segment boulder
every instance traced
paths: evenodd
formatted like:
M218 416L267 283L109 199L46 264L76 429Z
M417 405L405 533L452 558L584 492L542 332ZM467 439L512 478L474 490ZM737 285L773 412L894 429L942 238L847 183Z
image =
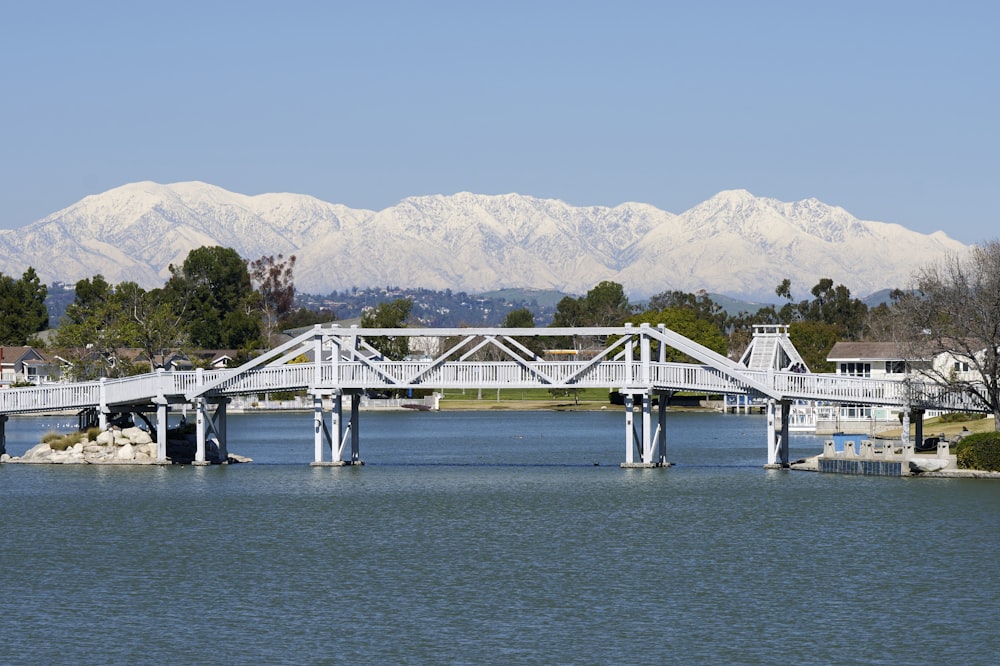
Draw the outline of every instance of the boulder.
M140 444L147 444L153 441L149 433L142 429L137 427L131 427L122 431L122 434L128 438L133 445Z
M115 457L119 460L123 460L128 461L133 460L135 456L135 452L133 446L127 440L118 450Z
M53 451L48 443L43 442L31 448L22 456L22 460L27 462L48 460Z
M940 471L948 466L950 461L945 459L926 457L928 458L921 457L917 458L911 458L909 461L910 470L915 473L930 472Z

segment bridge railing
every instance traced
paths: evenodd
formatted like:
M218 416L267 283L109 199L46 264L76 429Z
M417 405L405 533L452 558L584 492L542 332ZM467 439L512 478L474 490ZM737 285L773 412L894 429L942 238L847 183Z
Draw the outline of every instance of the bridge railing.
M908 406L959 411L986 411L985 406L966 392L928 382L849 377L841 375L740 370L731 374L714 367L691 364L603 360L599 362L573 361L495 362L346 361L334 363L264 366L244 372L230 370L156 373L106 381L46 385L0 391L0 413L56 411L103 405L137 404L163 398L175 400L202 386L215 384L212 394L248 394L316 388L377 389L419 386L434 388L623 388L641 390L645 387L733 394L754 392L745 381L775 389L776 393L785 398L874 405Z
M709 366L702 366L680 363L651 363L649 380L654 385L683 390L702 391L716 393L745 393L747 387L732 378ZM637 384L643 384L642 367L640 363L633 369L634 377L638 378Z
M79 409L100 404L100 382L91 382L71 384L45 385L38 387L29 387L0 391L0 413L22 413Z

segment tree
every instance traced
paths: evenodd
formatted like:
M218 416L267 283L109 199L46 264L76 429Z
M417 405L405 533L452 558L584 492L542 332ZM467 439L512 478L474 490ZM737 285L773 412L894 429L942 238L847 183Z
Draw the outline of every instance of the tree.
M121 315L130 323L131 346L140 348L149 364L149 371L154 370L158 359L161 363L169 350L179 347L183 344L186 311L175 310L166 292L162 289L157 289L147 292L133 282L119 283L115 289L115 301L122 311Z
M700 318L695 310L687 307L671 307L659 311L653 310L646 311L637 317L642 321L654 325L662 323L669 329L719 353L725 355L728 345L726 338L716 325L708 319ZM695 360L680 352L669 347L664 352L666 362L696 362ZM658 359L658 342L653 343L653 358Z
M372 309L365 311L362 316L361 324L362 328L401 328L405 326L411 312L413 304L409 299L397 299L390 302L384 302ZM382 336L369 341L381 354L390 359L401 360L409 353L409 337L401 336Z
M584 300L584 309L590 326L621 326L635 312L624 292L622 285L609 281L602 281L588 292Z
M234 249L215 246L206 246L191 251L180 268L170 265L171 276L165 288L173 310L186 312L186 331L190 343L196 347L209 348L254 349L261 343L261 330L256 316L258 296L253 289L246 262Z
M506 314L502 323L502 328L535 328L534 314L526 308L520 308L512 310Z
M951 255L937 264L924 267L916 272L914 290L903 294L892 306L897 322L895 328L908 358L923 358L948 353L959 364L967 364L974 373L956 373L953 366L917 366L916 371L938 384L968 392L976 396L993 412L996 431L1000 431L1000 240L993 240L972 248L967 256Z
M827 360L827 356L837 341L841 339L842 328L835 324L813 321L799 321L789 324L789 338L808 368L813 372L835 372L835 365Z
M29 267L18 281L0 273L0 344L25 345L30 336L48 327L48 315L45 303L48 288L41 283L33 267Z
M301 328L336 321L337 317L334 311L329 309L311 310L307 308L301 307L289 312L282 321L283 326L289 329Z
M535 328L534 314L526 308L518 308L507 313L502 323L502 328ZM545 346L545 341L542 337L536 336L522 336L515 338L519 343L528 349L536 356L541 356Z
M117 291L99 274L93 278L77 281L74 301L67 307L66 314L56 333L54 345L64 349L72 362L71 373L77 381L106 377L119 377L131 374L135 371L133 360L121 353L123 349L133 347L138 336L138 331L134 321L128 315L128 300L140 298L141 290L133 283L126 283Z
M262 326L265 339L269 340L279 323L286 317L293 307L295 298L295 290L292 273L297 258L293 255L286 260L278 253L277 258L273 256L265 256L250 263L250 273L252 281L257 285L258 303L262 318Z

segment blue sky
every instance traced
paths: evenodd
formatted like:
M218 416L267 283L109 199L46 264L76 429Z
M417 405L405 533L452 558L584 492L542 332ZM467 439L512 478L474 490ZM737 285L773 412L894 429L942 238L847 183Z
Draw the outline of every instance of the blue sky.
M89 195L131 182L202 180L240 193L299 192L358 208L381 209L411 195L516 192L583 205L612 205L636 200L678 213L722 190L738 188L787 201L815 197L864 219L895 222L926 234L940 229L968 244L1000 237L995 201L1000 173L1000 71L1000 3L975 1L700 2L295 2L35 2L5 2L0 27L0 228L18 228Z

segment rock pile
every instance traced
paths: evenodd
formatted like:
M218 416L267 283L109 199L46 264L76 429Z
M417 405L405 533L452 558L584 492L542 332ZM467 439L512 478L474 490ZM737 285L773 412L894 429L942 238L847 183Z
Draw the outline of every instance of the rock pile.
M30 448L22 457L14 457L4 454L2 462L23 463L77 464L157 464L157 445L148 432L138 427L119 428L115 427L99 433L93 442L84 434L82 440L63 450L54 449L47 441ZM195 444L190 436L183 436L179 439L167 439L167 462L189 463L193 460ZM209 462L222 462L213 441L207 444L206 456ZM249 458L230 454L225 463L250 462Z

